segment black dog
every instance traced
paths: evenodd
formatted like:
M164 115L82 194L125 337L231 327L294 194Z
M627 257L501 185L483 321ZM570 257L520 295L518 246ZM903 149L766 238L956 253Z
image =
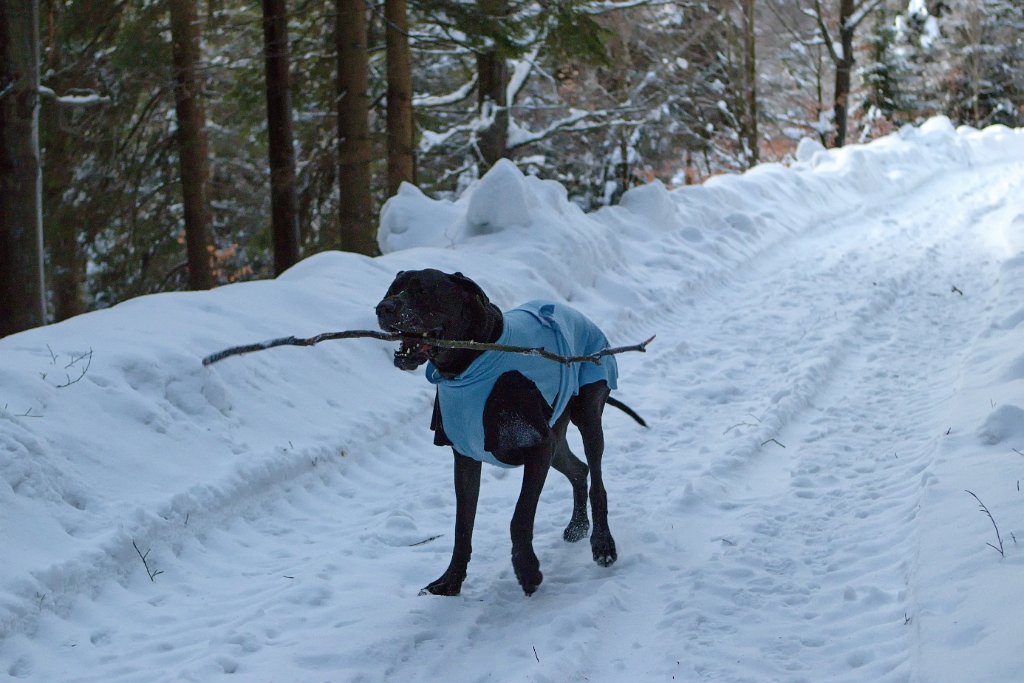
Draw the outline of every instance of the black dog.
M589 496L594 518L591 546L595 562L606 567L617 559L615 544L608 526L606 494L602 478L601 462L604 446L602 414L605 403L621 408L644 425L635 413L608 395L615 386L617 367L613 356L603 357L601 364L577 363L570 367L536 356L435 347L418 339L467 340L546 348L561 355L585 355L607 348L607 340L594 324L568 306L536 301L504 314L492 304L480 287L466 276L431 269L400 272L375 310L381 329L408 337L394 355L394 364L409 371L429 361L427 378L438 386L432 422L435 444L453 446L457 508L453 556L445 573L423 590L436 595L457 595L466 576L479 491L482 460L505 467L524 466L522 488L511 523L512 563L517 578L527 596L537 590L543 578L532 545L535 510L550 466L565 475L573 486L573 514L562 536L571 543L584 538L590 526L587 514L587 473L592 478ZM569 421L579 427L588 464L579 460L569 449L565 436Z

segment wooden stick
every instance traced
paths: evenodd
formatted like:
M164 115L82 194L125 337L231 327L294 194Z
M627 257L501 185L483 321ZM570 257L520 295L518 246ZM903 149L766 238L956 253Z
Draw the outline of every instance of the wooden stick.
M228 348L205 357L201 363L206 366L232 356L264 350L280 346L312 346L324 341L357 338L370 338L386 341L409 341L430 346L534 355L565 364L588 362L599 364L602 357L630 351L645 352L647 346L655 339L655 335L638 344L604 349L593 354L580 356L563 356L552 353L542 348L509 346L483 342L446 340L404 336L398 333L389 333L367 330L350 330L346 331L322 333L309 338L285 337L257 343Z

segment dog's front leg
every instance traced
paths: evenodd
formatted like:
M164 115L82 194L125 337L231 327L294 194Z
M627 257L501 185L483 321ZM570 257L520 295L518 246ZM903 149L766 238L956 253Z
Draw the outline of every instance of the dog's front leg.
M553 442L550 438L540 445L525 450L523 482L521 491L510 526L512 545L512 563L517 579L527 596L536 591L543 579L538 560L532 545L536 509L552 459Z
M454 456L454 482L456 497L456 517L454 546L451 562L442 576L421 590L420 595L427 594L454 596L460 593L462 584L465 579L472 550L472 538L479 493L481 473L481 462L462 455L453 450Z

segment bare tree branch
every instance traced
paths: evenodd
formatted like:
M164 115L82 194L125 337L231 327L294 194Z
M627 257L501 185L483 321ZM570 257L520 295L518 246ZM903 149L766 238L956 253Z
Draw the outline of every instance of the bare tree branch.
M599 364L602 357L632 351L645 352L647 345L655 339L654 335L639 344L604 349L594 354L579 356L563 356L552 353L542 348L510 346L483 342L435 339L404 336L397 333L390 333L368 330L350 330L346 331L322 333L311 338L284 337L253 344L232 347L205 357L202 362L204 367L231 356L264 350L280 346L312 346L321 342L340 339L363 338L371 338L386 341L401 341L406 340L437 347L524 354L538 356L567 365L572 363L587 362Z
M838 63L842 60L835 49L831 35L825 22L822 8L819 0L814 0L814 17L822 34L823 39L827 49L833 62Z

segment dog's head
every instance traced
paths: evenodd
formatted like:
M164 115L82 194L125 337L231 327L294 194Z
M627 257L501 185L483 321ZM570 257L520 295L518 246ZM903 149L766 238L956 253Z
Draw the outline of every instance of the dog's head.
M490 304L486 295L476 283L460 273L449 274L435 269L399 272L383 299L375 308L381 330L413 338L427 338L457 340L473 338L474 326L479 325ZM407 338L393 356L395 366L404 370L412 370L429 360L436 360L445 350Z

